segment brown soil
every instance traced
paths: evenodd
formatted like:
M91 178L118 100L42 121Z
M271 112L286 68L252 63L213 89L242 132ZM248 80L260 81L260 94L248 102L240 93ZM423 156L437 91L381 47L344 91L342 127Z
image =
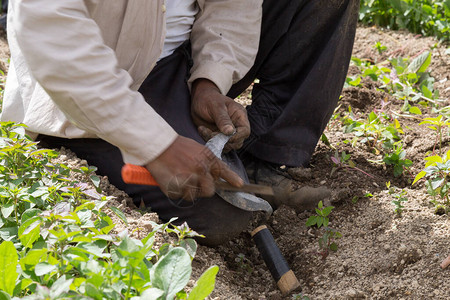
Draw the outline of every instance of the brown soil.
M309 170L298 185L324 185L333 189L333 204L335 208L330 217L330 226L342 233L342 237L338 241L338 251L330 253L324 260L318 253L318 240L324 231L307 228L305 224L310 212L297 213L289 207L280 207L266 223L271 231L290 266L300 281L302 294L314 299L448 299L450 295L450 268L444 270L440 268L440 262L450 254L450 224L449 215L435 215L431 199L422 183L411 186L412 179L424 166L423 158L434 148L434 133L424 126L419 126L419 120L408 117L399 117L406 134L401 138L406 142L407 157L414 161L409 173L394 179L392 168L372 162L383 158L362 146L352 147L342 142L350 136L343 133L339 122L331 121L325 132L331 143L340 152L345 151L350 154L357 167L372 175L373 178L354 170L339 169L332 174L333 165L330 159L335 150L320 142ZM250 228L225 245L215 248L200 247L193 263L195 280L207 268L214 264L220 267L216 288L209 299L290 299L282 296L250 237ZM436 40L401 32L384 31L374 28L358 28L354 56L379 62L391 56L413 57L436 44ZM385 110L398 111L402 104L387 94L376 90L376 86L370 81L364 81L364 88L350 88L343 91L338 112L343 114L350 104L356 116L363 117L374 109L381 107L381 101L390 101ZM148 220L158 220L154 213L142 214L130 208L128 196L109 185L105 177L102 184L107 194L117 196L111 204L124 210L131 225L126 229L136 238L150 228ZM430 70L444 101L440 106L448 105L450 98L450 55L445 55L445 47L439 46L433 50L433 59ZM393 186L406 190L407 201L401 218L394 213L393 196L389 194L386 185L389 180ZM69 165L86 164L63 149L60 159ZM381 56L373 46L378 41L389 49ZM2 55L0 66L5 72L7 59ZM116 218L118 232L127 228ZM305 172L293 169L289 172L294 176ZM447 133L445 147L449 149ZM248 102L248 93L242 100ZM354 73L356 68L350 68L350 73ZM368 192L374 197L364 197Z

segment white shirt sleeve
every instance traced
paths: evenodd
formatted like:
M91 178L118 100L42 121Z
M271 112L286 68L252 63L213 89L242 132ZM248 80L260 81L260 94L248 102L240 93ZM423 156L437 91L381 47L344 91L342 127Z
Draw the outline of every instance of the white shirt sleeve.
M66 116L79 127L119 147L124 157L125 162L142 165L154 159L168 147L175 139L177 134L145 101L140 93L131 89L132 79L129 73L119 67L114 51L103 43L101 33L97 25L90 17L83 0L17 0L11 2L14 24L13 24L19 47L32 74Z

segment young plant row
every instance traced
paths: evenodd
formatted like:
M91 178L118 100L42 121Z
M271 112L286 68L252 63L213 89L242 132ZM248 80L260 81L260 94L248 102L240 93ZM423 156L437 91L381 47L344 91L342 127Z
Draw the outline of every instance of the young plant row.
M377 87L377 89L390 95L391 100L403 105L399 111L390 110L388 97L381 101L381 107L371 112L364 118L356 118L350 106L342 117L335 114L334 119L340 121L344 132L353 134L353 138L343 142L354 147L358 144L365 145L369 150L377 155L382 155L382 163L392 166L394 177L402 176L406 170L413 177L409 170L413 163L406 155L402 138L404 131L398 118L405 117L419 120L419 125L426 126L435 132L435 143L433 151L425 159L425 169L415 176L413 184L421 179L425 179L428 193L433 196L432 202L437 206L444 203L445 211L449 211L450 203L448 176L450 172L450 153L443 153L444 143L444 136L448 134L449 120L448 107L440 107L439 92L433 88L434 80L427 71L431 61L431 52L427 51L422 53L412 60L403 58L391 58L385 61L377 63L352 57L353 64L359 68L360 74L346 78L346 87L363 87L367 80L371 80ZM331 158L335 169L344 167L354 169L370 175L356 167L350 159L350 154L336 152ZM389 188L391 195L397 199L392 202L396 207L395 212L400 214L403 207L401 203L406 201L404 190L394 193L395 188ZM436 116L421 119L423 109ZM387 49L378 42L374 47L381 52Z
M191 276L191 262L198 246L193 238L198 235L185 224L181 226L152 223L152 231L142 240L131 238L126 231L118 234L114 232L115 225L108 214L114 213L126 223L125 215L117 208L107 208L108 197L101 194L98 177L92 174L95 168L83 167L76 171L83 174L83 183L70 179L70 169L65 165L51 163L58 153L45 149L38 149L37 144L26 136L24 127L10 122L1 124L0 154L0 299L183 299L203 299L213 291L218 267L214 266L205 271L188 295L184 290ZM174 242L155 247L156 236L166 236L170 233L178 238Z

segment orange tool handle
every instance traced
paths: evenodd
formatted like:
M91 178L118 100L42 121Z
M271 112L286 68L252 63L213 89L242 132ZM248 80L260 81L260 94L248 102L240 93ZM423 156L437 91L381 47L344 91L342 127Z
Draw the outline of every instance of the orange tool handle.
M152 176L150 172L144 167L131 164L125 164L122 168L121 173L123 181L128 184L135 184L144 185L157 186L159 185Z

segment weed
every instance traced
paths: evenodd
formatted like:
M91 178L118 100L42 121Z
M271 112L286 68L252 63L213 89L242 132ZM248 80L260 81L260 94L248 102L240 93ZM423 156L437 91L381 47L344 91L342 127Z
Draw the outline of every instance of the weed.
M424 118L422 122L418 125L423 125L425 124L430 126L426 126L435 131L436 131L436 141L433 150L434 153L436 145L439 141L439 153L441 156L442 146L442 141L443 129L444 127L448 127L450 126L450 122L446 121L443 120L443 116L441 115L436 116L438 117L430 118Z
M335 173L334 172L341 168L349 170L355 170L361 172L366 175L373 178L373 176L362 170L356 167L355 163L354 162L350 160L350 154L346 154L344 150L339 156L339 153L336 149L334 156L331 156L330 160L331 159L334 165L331 171L330 177L331 176Z
M334 208L333 206L324 207L322 202L321 200L318 204L318 208L315 209L316 213L316 215L310 216L306 222L306 226L310 227L315 226L318 228L323 227L321 226L327 227L329 222L329 220L328 216Z
M426 163L424 169L417 174L412 184L413 185L421 179L426 177L426 183L427 191L432 197L440 196L446 206L450 206L450 196L449 198L450 188L449 178L450 172L450 149L443 156L435 155L429 156L425 158ZM432 202L436 205L440 204L435 200Z
M385 51L387 50L387 47L382 45L381 44L378 40L374 46L375 50L376 48L377 50L380 55Z
M427 71L428 66L430 65L432 56L430 51L425 51L420 53L411 61L405 58L394 58L375 64L367 60L363 60L353 57L351 62L360 69L361 74L347 78L345 86L361 86L361 78L365 77L369 77L374 81L380 83L380 89L390 94L404 103L402 110L414 114L421 114L420 108L412 104L418 104L426 107L430 105L436 106L439 100L439 93L433 86L435 80Z
M391 195L397 200L393 200L392 203L395 206L394 211L398 216L401 216L404 207L402 203L407 201L408 200L406 196L407 192L403 189L399 191L399 189L395 187L391 187L391 186L390 182L387 182L386 185L388 189L390 195Z
M297 293L299 294L293 294L292 296L292 300L310 300L310 298L302 293Z
M252 264L250 260L242 253L239 253L237 257L235 258L235 262L239 264L238 265L240 269L245 271L250 274L253 272Z
M358 141L363 144L367 144L376 154L378 154L386 149L390 149L393 147L394 143L400 140L400 136L403 132L399 122L395 119L392 123L385 124L386 120L378 115L374 112L371 112L366 120L356 120L350 115L344 118L344 130L346 133L353 132L355 133L355 138L352 142L352 146Z
M329 255L329 251L337 251L338 247L334 240L343 236L338 232L334 229L328 227L329 221L328 217L331 212L334 208L333 206L324 207L321 200L318 204L318 208L315 209L317 215L310 216L306 222L306 226L310 227L315 226L319 228L323 227L325 231L321 238L318 240L320 252L319 250L318 254L324 259Z
M403 174L404 170L408 169L412 164L411 160L405 158L406 156L406 152L403 148L403 141L399 141L395 143L394 142L394 146L391 152L385 154L383 160L383 162L387 165L392 165L394 169L394 177L397 177Z

